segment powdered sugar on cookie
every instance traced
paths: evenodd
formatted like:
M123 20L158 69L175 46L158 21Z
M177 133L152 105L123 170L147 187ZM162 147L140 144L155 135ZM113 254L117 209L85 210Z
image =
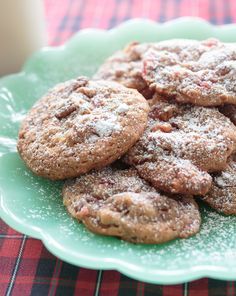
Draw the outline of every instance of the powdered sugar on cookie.
M114 168L106 168L102 170L91 172L76 179L66 182L63 191L64 204L71 215L84 223L87 228L93 232L105 235L111 235L120 237L125 240L137 243L162 243L178 237L185 238L190 236L198 232L201 220L197 205L194 201L191 196L184 197L178 196L166 195L159 193L145 181L139 177L135 169L126 169L122 170Z
M236 157L234 156L230 158L226 168L218 174L212 176L213 178L213 182L212 186L210 190L206 196L202 197L202 199L219 212L226 214L236 214Z
M207 172L219 171L225 168L229 156L235 151L236 145L236 127L215 108L208 108L186 105L181 106L175 103L169 103L157 97L151 101L151 109L149 116L148 126L144 134L137 144L129 150L124 159L127 163L135 166L141 176L153 184L154 187L159 188L168 192L198 194L203 194L207 192L211 185L211 177Z
M91 81L84 77L80 77L77 79L58 85L36 103L24 120L19 133L18 149L22 157L26 163L36 174L53 179L62 179L77 176L94 168L98 168L109 164L123 155L139 138L143 132L146 125L147 115L149 108L145 99L135 90L126 88L121 85L114 82L100 81Z
M236 46L232 44L226 44L218 41L210 42L211 46L208 46L209 40L200 42L196 41L188 42L179 40L179 47L176 48L175 40L168 41L166 46L160 50L160 46L153 47L148 50L143 57L143 78L147 83L151 89L160 94L169 95L173 96L178 102L187 102L202 106L217 106L226 103L236 104L236 84L235 80L236 70ZM181 42L183 44L181 51Z

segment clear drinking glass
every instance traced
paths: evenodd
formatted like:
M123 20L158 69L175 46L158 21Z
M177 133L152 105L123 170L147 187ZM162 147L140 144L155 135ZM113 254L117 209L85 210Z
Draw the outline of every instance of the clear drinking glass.
M39 0L0 0L0 76L19 71L27 57L31 55L32 53L46 44L46 37L44 21L43 1Z

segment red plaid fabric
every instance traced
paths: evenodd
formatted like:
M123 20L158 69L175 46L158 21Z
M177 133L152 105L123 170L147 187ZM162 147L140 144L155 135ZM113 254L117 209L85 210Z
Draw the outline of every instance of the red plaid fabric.
M204 279L180 285L166 286L149 284L133 280L115 271L95 271L73 266L58 259L47 251L40 241L25 236L8 227L4 222L0 221L0 295L14 295L18 296L37 295L69 295L90 296L94 295L109 296L113 295L122 296L156 296L160 295L165 296L212 296L231 296L236 295L235 283L208 279ZM206 19L215 24L236 22L236 1L232 0L45 0L45 7L49 45L59 45L66 41L74 32L86 27L110 28L130 18L138 17L147 18L161 22L182 16L197 16Z

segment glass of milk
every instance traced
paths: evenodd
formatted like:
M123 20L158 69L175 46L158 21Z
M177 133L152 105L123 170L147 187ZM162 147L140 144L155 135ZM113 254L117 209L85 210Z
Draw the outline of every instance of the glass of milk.
M16 72L18 72L25 61L32 53L46 44L46 38L44 22L43 1L39 0L0 0L0 76Z

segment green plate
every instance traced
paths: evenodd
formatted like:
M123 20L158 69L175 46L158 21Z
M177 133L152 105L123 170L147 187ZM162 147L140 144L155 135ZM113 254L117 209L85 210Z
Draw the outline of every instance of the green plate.
M63 260L76 265L96 269L115 269L133 278L151 283L172 284L191 280L206 276L226 280L236 280L236 217L226 217L218 214L201 205L203 223L200 233L194 237L184 240L177 240L160 246L136 245L121 241L117 239L95 235L89 232L69 216L62 205L61 191L62 183L45 180L34 175L26 168L16 152L16 141L19 124L26 112L41 95L50 87L57 83L71 78L81 74L91 76L104 59L116 50L122 48L127 42L135 40L144 41L155 41L172 38L182 38L203 39L209 37L216 37L224 41L236 42L236 25L231 25L215 27L200 19L184 18L163 24L159 24L145 20L135 20L129 21L110 31L94 30L85 30L78 33L68 42L63 46L55 48L46 48L34 55L25 65L21 73L0 79L0 214L4 221L17 230L33 237L40 239L51 252Z

